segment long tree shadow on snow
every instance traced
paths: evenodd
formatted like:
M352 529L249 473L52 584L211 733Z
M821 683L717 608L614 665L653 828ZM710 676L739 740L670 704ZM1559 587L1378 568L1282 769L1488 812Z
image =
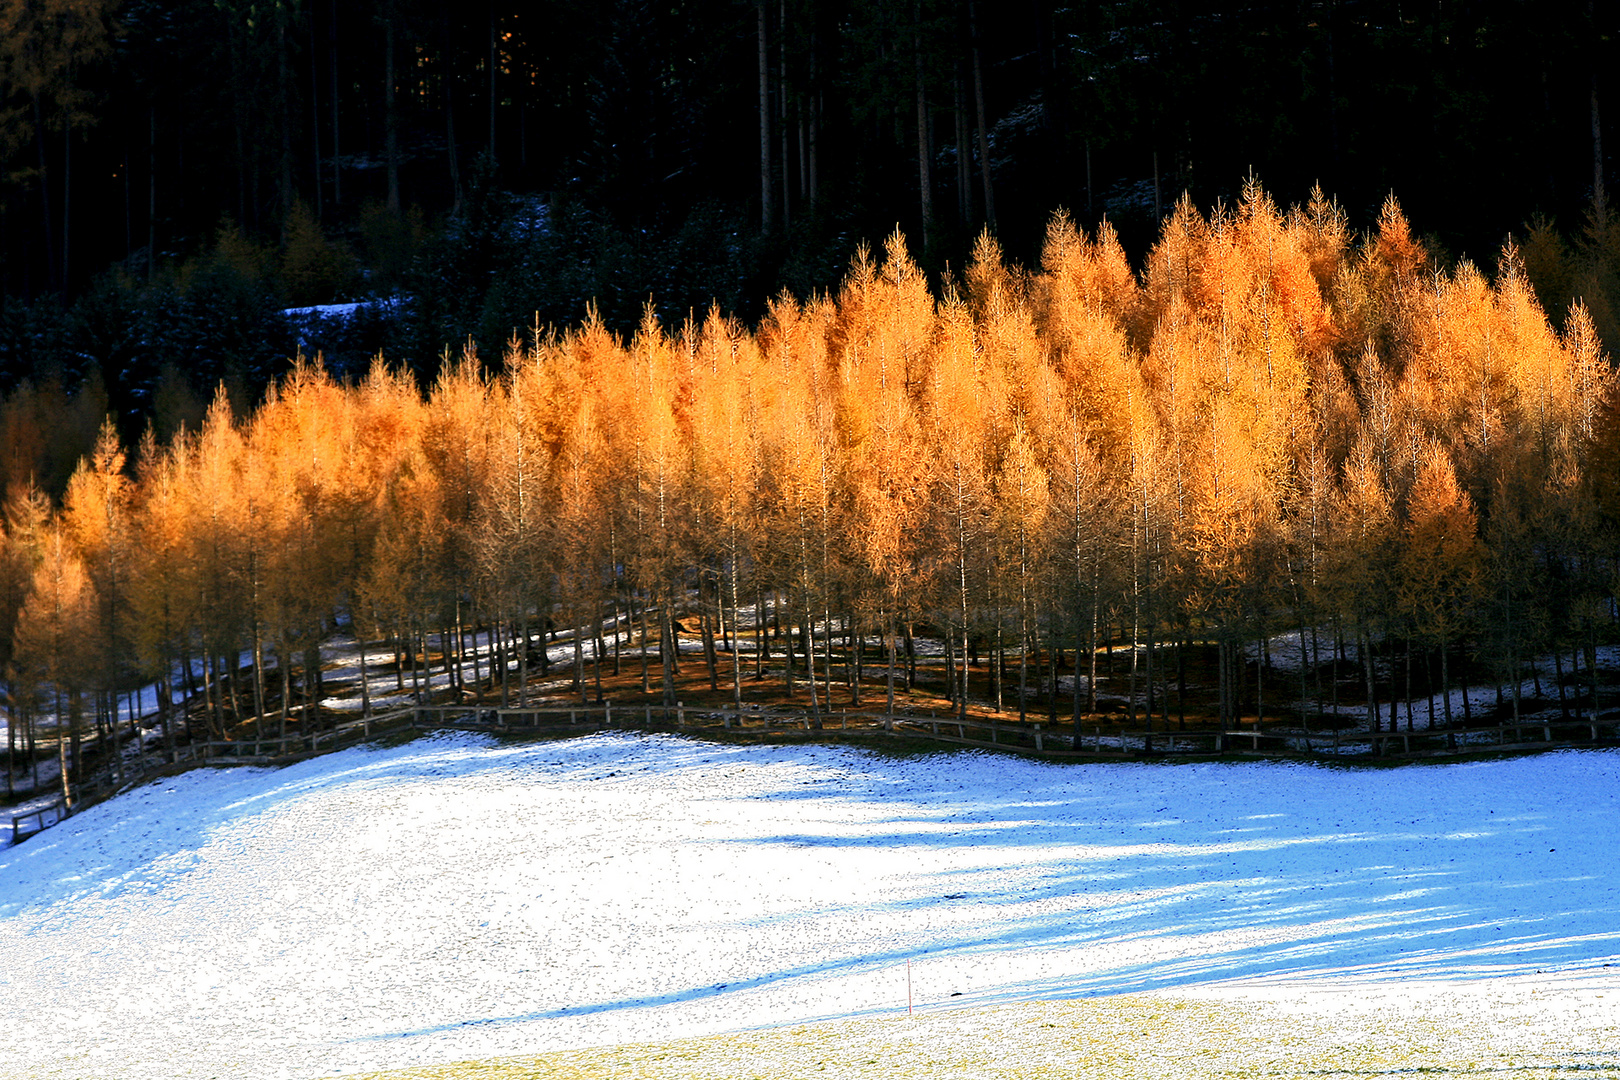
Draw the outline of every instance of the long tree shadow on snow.
M1359 771L1248 765L1055 767L1011 761L1003 771L1004 793L953 779L953 761L872 764L824 784L800 782L756 797L795 803L806 830L706 841L771 849L880 848L902 865L908 851L953 852L957 867L910 875L910 891L880 905L842 902L834 884L817 907L768 918L788 934L804 918L850 921L881 911L902 913L917 930L908 941L848 952L722 984L445 1025L435 1031L482 1023L519 1023L663 1006L792 982L880 972L914 960L920 971L961 971L1002 954L1046 951L1069 958L1068 971L965 987L948 1001L965 1004L1143 991L1242 978L1452 979L1595 967L1617 960L1620 932L1610 917L1620 897L1608 868L1620 823L1613 756L1587 754L1510 763L1518 783L1506 788L1500 762L1436 769ZM863 832L813 831L818 802L894 804ZM843 1017L891 1011L887 1008L841 1011ZM713 933L761 926L758 919Z
M944 783L887 821L893 830L850 837L812 833L736 838L743 845L874 846L901 853L917 847L959 849L964 867L930 873L931 888L884 906L912 913L920 921L970 908L973 930L933 942L930 958L1007 950L1078 949L1097 958L1082 971L992 995L1111 993L1253 976L1357 975L1384 978L1454 978L1602 965L1620 953L1620 932L1610 916L1620 898L1610 866L1620 819L1612 785L1613 762L1597 763L1594 755L1562 755L1511 765L1546 775L1546 785L1504 789L1491 762L1463 768L1356 772L1325 769L1268 771L1256 766L1136 767L1140 785L1095 784L1083 772L1028 765L1009 784L1035 783L996 799L976 790L967 804L954 804ZM1110 963L1119 946L1153 940L1185 943L1192 955L1142 962ZM982 865L988 852L1005 852L1020 871L1017 887L1006 887L1006 866ZM1587 788L1580 774L1594 766L1608 784ZM1290 775L1306 783L1270 782Z

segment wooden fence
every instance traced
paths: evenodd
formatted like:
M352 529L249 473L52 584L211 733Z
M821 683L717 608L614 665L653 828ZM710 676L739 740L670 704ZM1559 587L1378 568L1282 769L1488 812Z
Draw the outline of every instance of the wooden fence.
M127 764L119 774L107 768L76 784L71 802L61 797L46 806L11 817L13 845L107 798L155 776L190 767L225 764L271 764L346 748L387 732L408 729L416 723L416 709L412 707L373 717L365 717L345 723L326 731L275 739L200 742L149 755L144 766Z
M1385 732L1314 731L1279 727L1213 731L1082 729L1078 735L1068 721L1052 727L1038 721L1026 723L936 714L920 715L832 709L821 714L821 734L863 731L1056 758L1186 757L1281 756L1341 760L1351 751L1391 759L1455 756L1620 743L1620 718L1533 721L1479 728ZM609 704L594 706L507 708L475 708L464 706L417 706L414 726L496 731L565 732L619 728L730 731L743 735L761 735L814 728L811 715L706 707Z
M71 804L63 799L12 818L13 844L28 838L98 801L158 774L190 766L279 763L347 748L382 734L404 730L449 729L561 735L620 729L727 732L737 737L767 738L800 732L822 738L865 733L926 740L1048 758L1106 760L1137 758L1264 756L1343 761L1347 751L1362 747L1369 756L1399 760L1620 744L1620 718L1541 719L1481 728L1384 732L1313 731L1279 727L1216 731L1076 729L1066 721L1056 727L999 720L830 709L822 712L818 732L813 715L703 706L608 703L597 705L490 707L471 705L412 705L379 716L358 718L322 732L280 738L201 742L156 755L145 770L126 769L120 779L104 773L82 784Z
M59 798L52 803L24 814L12 816L12 844L20 843L25 838L36 834L66 818L69 814L69 809L65 799Z

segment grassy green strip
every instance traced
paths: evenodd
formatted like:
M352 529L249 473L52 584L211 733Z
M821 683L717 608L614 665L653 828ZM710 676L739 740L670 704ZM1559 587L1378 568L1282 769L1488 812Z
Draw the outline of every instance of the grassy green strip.
M991 1080L1037 1078L1213 1080L1217 1078L1356 1078L1372 1076L1509 1077L1519 1080L1579 1076L1620 1076L1620 1029L1613 1015L1555 1028L1474 1014L1466 1001L1430 1001L1411 1009L1358 1010L1335 1016L1285 1013L1252 1005L1146 996L1014 1004L815 1024L661 1042L459 1063L366 1074L366 1080L785 1080L808 1077L910 1080L969 1077Z

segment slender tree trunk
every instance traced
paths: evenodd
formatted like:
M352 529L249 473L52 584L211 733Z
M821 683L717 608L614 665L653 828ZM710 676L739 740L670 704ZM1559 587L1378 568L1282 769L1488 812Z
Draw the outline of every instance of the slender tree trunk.
M1423 670L1424 686L1427 692L1427 725L1430 730L1436 728L1436 712L1434 700L1433 650L1426 648L1423 653L1424 671Z
M1177 678L1178 682L1177 699L1178 725L1183 730L1187 728L1186 713L1186 654L1190 651L1192 643L1190 625L1183 625L1181 638L1177 645Z
M647 615L645 601L638 605L633 594L631 600L632 607L638 609L640 628L640 646L639 650L640 658L642 691L644 695L650 694L650 681L648 651L649 631L647 623Z
M1591 692L1591 717L1594 724L1600 719L1598 676L1597 672L1596 655L1597 644L1595 623L1589 620L1587 626L1587 670L1590 682Z
M1088 667L1086 702L1086 711L1094 715L1097 710L1097 643L1100 613L1100 561L1094 558L1091 608L1087 639Z
M1561 718L1567 721L1570 717L1568 704L1566 699L1560 645L1554 641L1553 656L1555 664L1555 675L1558 693L1560 712Z
M308 26L309 40L311 126L310 130L316 219L322 220L324 213L322 168L321 164L320 111L318 98L320 85L315 18L312 10Z
M986 224L993 233L996 228L996 216L991 177L991 170L986 119L984 87L975 1L968 0L973 77L983 201Z
M790 225L791 189L789 98L789 87L787 75L787 0L779 0L778 43L778 105L777 112L780 153L781 191L781 216L784 233Z
M225 705L224 675L222 669L222 658L213 649L209 649L208 663L211 669L211 683L216 727L222 739L227 737L227 725Z
M330 19L328 29L328 54L330 78L332 126L333 180L333 199L335 207L342 204L341 172L340 111L339 88L340 84L337 43L338 33L338 3L334 0L330 8Z
M822 722L818 692L815 658L815 642L813 614L811 608L811 596L807 586L803 592L804 638L807 677L809 686L812 715L812 725L814 730L822 730ZM830 699L830 686L831 676L830 665L826 673L828 677L828 694Z
M160 723L163 729L163 736L168 762L173 763L175 759L175 737L173 721L173 690L169 675L172 658L165 655L162 660L162 669L164 673L155 684Z
M612 606L614 631L613 654L613 672L616 677L622 674L621 645L624 635L621 620L629 616L621 616L617 595L615 595Z
M1021 722L1027 721L1029 630L1027 584L1023 589L1025 595L1021 599L1020 622L1020 652L1018 697L1019 705L1019 718Z
M1440 642L1441 682L1442 696L1445 722L1449 728L1452 722L1452 713L1450 695L1448 655L1448 643L1443 636Z
M1063 660L1063 647L1057 629L1057 614L1055 610L1048 613L1048 647L1049 665L1048 718L1051 725L1056 727L1058 715L1059 673ZM1075 673L1078 677L1078 649L1075 653ZM1040 633L1040 619L1037 611L1037 641Z
M7 730L8 736L7 757L6 792L8 802L15 802L15 789L14 784L17 732L17 709L14 703L7 713ZM9 698L15 702L17 694L15 683L11 684Z
M1134 523L1132 545L1133 550L1131 646L1127 711L1130 724L1134 727L1136 720L1140 642L1141 608L1141 573L1139 565L1139 553L1135 538Z
M517 698L519 708L527 708L527 692L529 683L528 662L530 647L530 631L526 603L516 628L520 636L514 643L516 647L518 667Z
M1367 714L1370 732L1379 732L1381 722L1375 684L1374 671L1370 632L1363 629L1359 641L1362 651L1362 662L1367 700Z
M1300 645L1300 710L1302 726L1306 732L1310 730L1308 705L1310 700L1308 677L1307 670L1310 666L1310 655L1307 644L1303 601L1296 583L1294 591L1295 599L1295 609L1298 616L1298 633Z
M886 713L892 715L895 709L896 634L892 613L885 617L885 642L887 657L886 686L886 700L885 709Z
M756 587L756 600L754 622L756 649L755 680L764 680L768 646L768 638L765 621L765 604L763 591Z
M488 125L487 152L492 162L496 156L497 77L499 69L497 61L497 23L495 6L491 4L488 14L488 52L487 59L488 87Z
M1606 206L1602 136L1599 101L1599 71L1594 63L1590 76L1590 125L1592 148L1593 178L1593 201L1600 213ZM1588 18L1595 32L1595 0L1588 0Z
M57 258L57 250L54 232L54 217L51 205L43 113L39 97L36 93L31 100L34 122L39 173L39 187L47 264L47 280L52 291L63 288Z
M319 704L324 695L324 677L320 647L320 640L325 626L318 628L305 650L306 694L308 709L306 720L313 722L319 719ZM235 674L233 670L233 702L235 689Z
M970 689L970 639L969 628L964 620L961 630L960 650L961 658L961 684L957 699L958 715L960 719L966 719Z
M914 691L917 677L916 668L916 661L917 657L912 623L908 620L903 622L904 630L904 644L907 656L906 677L906 689L909 696Z
M1398 708L1400 700L1397 679L1397 671L1394 645L1391 641L1388 646L1389 652L1389 680L1390 702L1389 725L1388 730L1393 733L1399 730L1398 721Z
M62 693L58 688L54 693L56 709L57 744L60 781L64 801L70 809L74 806L74 795L71 783L66 736L63 727Z
M277 73L276 93L279 133L279 155L277 173L278 198L282 240L286 241L294 197L292 134L292 98L288 60L287 32L287 4L278 4L274 9L276 41Z
M862 693L864 678L865 645L864 626L855 624L853 614L851 614L851 643L853 650L853 669L851 681L851 706L859 708L862 704Z
M459 155L454 120L455 107L452 82L447 65L443 78L445 121L445 126L447 145L447 160L453 200L450 217L458 217L464 200L459 163ZM449 41L449 21L447 15L444 21L445 40Z
M1263 720L1263 710L1264 672L1269 662L1269 639L1262 619L1260 631L1256 669L1256 724L1258 729ZM1238 661L1246 668L1246 661L1240 651Z
M761 232L769 233L774 226L775 214L773 195L770 131L771 127L767 22L768 17L765 0L757 0L758 74L760 150Z
M372 705L369 684L369 676L366 661L367 648L364 636L355 622L351 612L351 627L354 631L358 651L360 675L360 685L362 701L362 716L368 718L372 715Z
M285 739L292 697L291 678L291 658L287 642L283 638L278 644L277 651L278 667L281 675L282 693L281 707L279 711L279 737ZM415 669L413 656L412 669L413 687L415 683ZM416 700L420 705L420 693Z
M606 650L604 635L602 608L599 600L595 607L595 617L593 629L593 675L595 691L595 700L597 704L602 704L604 700L602 675L603 657Z
M1412 703L1413 694L1412 687L1412 644L1410 638L1407 639L1405 653L1404 668L1407 728L1408 733L1414 730Z
M718 692L718 664L714 628L714 620L709 612L716 599L711 595L701 598L700 611L700 626L705 659L711 691ZM710 592L710 587L706 584L702 586L703 592Z
M919 192L924 252L928 250L930 233L933 227L933 212L930 167L931 152L922 42L922 25L921 0L914 2L914 29L913 38L917 123L918 169Z
M30 789L37 792L41 783L40 773L41 763L39 759L38 746L39 735L37 710L30 704L24 708L25 739L25 749L30 765Z
M452 677L453 684L458 691L464 693L466 689L465 669L467 658L466 627L463 620L461 596L457 595L454 606L452 631L455 660ZM474 686L477 681L475 675Z
M797 654L796 647L796 636L793 630L790 613L785 633L781 624L783 601L781 596L773 592L773 611L776 622L775 627L777 635L783 639L786 664L785 673L785 688L790 696L796 693L796 678L795 667Z
M998 617L994 638L990 645L991 690L995 711L999 713L1004 710L1005 655L1004 630Z
M953 115L955 131L956 185L958 221L966 228L972 224L972 197L969 140L969 122L967 118L966 97L961 71L959 65L953 80Z
M589 704L587 683L584 668L583 646L584 628L577 612L574 621L574 635L573 646L576 689L579 695L581 705Z
M254 620L251 630L251 645L254 672L253 683L255 714L255 737L263 739L263 723L266 710L266 697L263 678L264 656L262 637L258 623Z
M811 209L816 206L819 195L819 179L818 168L820 129L821 95L819 75L819 54L817 29L812 25L810 33L809 90L807 104L808 113L808 183L807 200Z
M498 664L501 701L501 706L508 709L511 705L510 686L510 659L508 653L508 630L512 629L509 623L499 616L492 627L491 632L494 639L493 646L494 651L493 662Z
M72 171L71 167L72 129L71 121L65 118L64 123L63 155L62 216L61 287L65 290L68 286L71 269L71 252L70 235L71 213L71 185Z
M395 215L402 213L399 178L398 120L397 113L395 66L395 13L394 0L386 0L383 16L385 44L384 112L387 195L388 209Z
M675 674L676 670L675 658L678 642L673 611L673 596L666 595L665 601L661 606L661 627L660 656L662 676L663 703L666 710L676 705Z

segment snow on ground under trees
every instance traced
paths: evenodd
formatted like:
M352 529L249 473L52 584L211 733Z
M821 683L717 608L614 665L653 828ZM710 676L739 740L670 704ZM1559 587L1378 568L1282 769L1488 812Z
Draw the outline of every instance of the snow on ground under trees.
M139 787L0 855L0 1072L32 1076L306 1076L905 1011L908 973L920 1009L1131 991L1361 1003L1516 985L1556 1014L1561 989L1620 998L1620 888L1613 871L1620 816L1620 753L1609 751L1394 769L1341 769L1273 763L1055 765L968 752L892 757L837 746L725 746L667 736L614 735L519 744L447 732L391 748L363 747L280 769L201 769Z

